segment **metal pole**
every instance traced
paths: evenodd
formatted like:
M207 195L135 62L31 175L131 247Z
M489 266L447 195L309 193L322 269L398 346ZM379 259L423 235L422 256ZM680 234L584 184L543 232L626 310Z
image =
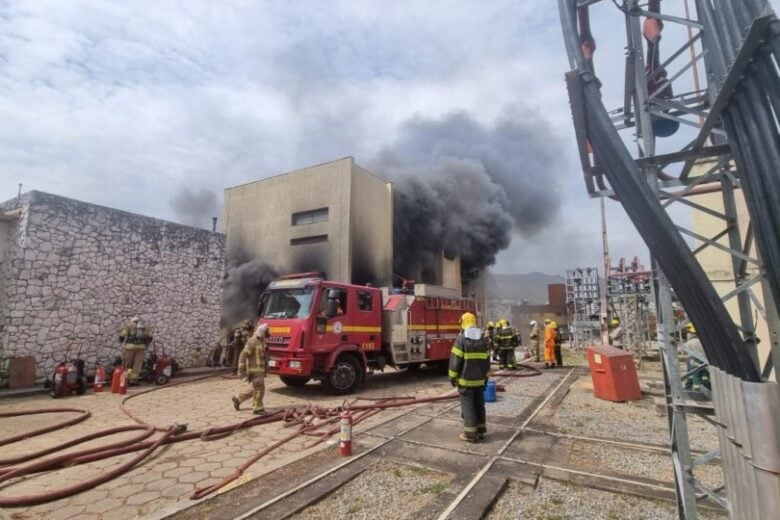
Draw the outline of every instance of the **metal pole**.
M610 305L610 281L609 277L611 269L611 264L609 255L607 227L605 203L605 193L601 190L600 197L602 235L604 279L604 290L601 304L602 308L600 313L601 323L601 335L602 344L606 345L609 343L608 336L608 329L607 322Z
M664 370L666 407L670 436L672 457L675 477L678 515L681 520L697 520L696 498L686 416L684 412L678 412L676 405L682 402L684 396L680 378L678 352L673 336L675 330L673 317L671 292L667 279L656 262L652 259L652 266L657 280L656 305L659 316L657 330L659 345L662 355ZM643 54L643 38L641 24L638 16L627 15L628 41L629 53L633 53L635 91L635 111L640 133L637 137L643 156L655 156L655 140L649 108L646 75ZM657 166L649 165L644 168L648 184L658 193L658 183ZM627 14L639 8L637 0L626 0L625 5Z

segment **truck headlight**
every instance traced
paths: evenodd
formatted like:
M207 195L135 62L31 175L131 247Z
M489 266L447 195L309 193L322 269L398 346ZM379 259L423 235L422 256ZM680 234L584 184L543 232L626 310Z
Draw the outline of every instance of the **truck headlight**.
M302 365L300 361L289 361L289 367L293 369L301 369L302 367Z

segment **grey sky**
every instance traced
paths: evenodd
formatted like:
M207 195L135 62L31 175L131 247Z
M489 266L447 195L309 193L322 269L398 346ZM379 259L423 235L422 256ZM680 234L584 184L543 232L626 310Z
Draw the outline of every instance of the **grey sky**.
M460 111L489 128L511 108L537 112L548 123L561 147L561 172L540 172L537 182L561 193L564 204L547 228L531 239L518 238L498 257L497 272L560 272L571 267L601 264L598 201L587 199L576 158L563 75L569 67L561 41L556 3L546 0L476 2L432 1L230 2L0 1L0 197L1 201L15 196L20 181L26 190L35 189L172 220L193 218L175 210L185 201L202 201L210 213L214 206L204 189L220 194L224 187L349 155L366 166L397 139L404 123L414 118L436 121ZM607 23L594 28L599 42L597 61L604 81L622 82L622 32ZM609 209L612 256L648 255L618 205L611 202ZM602 2L597 9L616 11L610 2Z

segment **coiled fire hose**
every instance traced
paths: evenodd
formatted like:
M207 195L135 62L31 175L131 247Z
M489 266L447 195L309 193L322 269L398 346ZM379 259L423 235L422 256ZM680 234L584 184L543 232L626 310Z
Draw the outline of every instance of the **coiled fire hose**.
M296 427L291 434L257 452L219 482L193 491L190 499L200 499L218 490L241 476L250 466L282 445L302 435L317 437L305 449L315 446L339 431L339 426L334 426L343 410L355 412L353 424L357 424L385 409L456 399L458 395L451 392L445 395L421 398L410 396L383 398L358 398L336 407L324 408L309 403L303 406L281 409L262 417L254 417L235 423L189 432L183 424L164 427L147 423L129 412L125 406L128 400L150 392L182 384L195 382L215 376L210 375L150 389L127 396L121 403L121 410L138 424L107 429L77 438L55 447L16 457L0 460L0 484L10 480L41 472L88 463L143 450L139 455L108 472L77 484L38 494L13 497L0 497L0 507L22 507L36 505L68 497L93 488L127 472L139 464L162 446L176 442L198 439L205 442L224 438L242 429L275 422L285 422L284 427ZM59 424L0 440L0 446L66 427L84 421L91 415L89 411L75 408L48 408L24 411L0 413L0 418L47 413L80 413L77 417ZM119 433L137 430L141 433L130 439L49 458L22 466L8 467L14 464L29 461L80 444ZM493 376L524 377L535 376L541 373L533 367L521 365L522 370L510 372L492 372ZM156 432L163 432L162 436L154 440L147 440Z

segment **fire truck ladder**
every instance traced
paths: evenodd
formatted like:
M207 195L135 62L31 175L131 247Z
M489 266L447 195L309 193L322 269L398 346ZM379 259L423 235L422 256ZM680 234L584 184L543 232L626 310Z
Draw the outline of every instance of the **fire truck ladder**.
M657 334L664 367L667 412L679 518L697 518L697 504L705 499L725 507L735 518L761 518L774 516L780 505L780 392L777 383L768 381L773 368L777 378L780 361L778 310L774 302L780 301L780 78L780 24L766 0L691 0L648 0L640 5L639 0L558 0L564 40L572 71L566 74L577 143L588 193L593 197L617 198L647 245L652 256L653 290L658 316ZM626 31L625 79L621 106L608 111L602 100L602 87L594 66L595 41L590 28L590 12L623 17ZM688 374L681 375L675 333L687 323L673 321L672 294L678 298L698 332L709 363L713 389L713 403L692 402L683 384ZM693 413L711 422L718 431L719 447L696 459L691 455L686 416ZM675 221L666 211L672 206L687 206L700 218L720 223L720 230L711 236ZM702 251L717 251L729 256L731 271L727 281L710 279L697 259ZM724 468L725 486L711 489L695 478L695 467L719 457ZM770 355L759 360L755 333L758 314L769 329ZM674 33L668 40L682 44L661 52L661 33ZM702 196L718 197L720 204L702 203ZM748 215L740 216L738 203L744 198ZM737 303L733 320L724 302ZM637 145L633 155L623 142L633 139Z

